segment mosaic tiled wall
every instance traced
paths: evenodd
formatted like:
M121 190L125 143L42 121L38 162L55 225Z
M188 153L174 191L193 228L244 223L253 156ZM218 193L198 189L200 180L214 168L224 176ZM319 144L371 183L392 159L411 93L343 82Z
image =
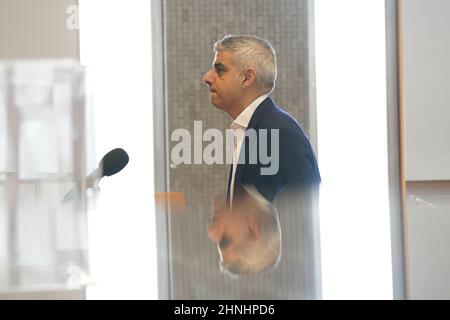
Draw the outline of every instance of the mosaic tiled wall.
M192 132L195 120L203 120L203 129L216 128L223 130L229 127L231 120L228 115L216 109L211 105L207 88L202 82L203 75L210 68L213 58L213 43L228 34L252 34L268 39L276 50L278 61L278 79L273 96L276 102L295 117L302 125L305 131L309 132L309 107L308 16L308 0L164 0L164 4L167 111L168 135L178 128L185 128ZM213 299L306 298L310 297L303 286L304 278L301 267L293 262L281 264L277 271L268 276L260 276L237 280L228 278L219 272L215 245L207 237L207 222L211 212L213 197L218 194L225 195L228 165L181 165L169 170L170 191L184 192L186 201L186 211L180 214L173 213L170 217L170 244L172 261L171 280L171 296L176 299ZM294 234L296 224L286 218L280 217L283 228ZM301 255L301 250L284 247L295 256ZM177 143L171 141L170 148Z

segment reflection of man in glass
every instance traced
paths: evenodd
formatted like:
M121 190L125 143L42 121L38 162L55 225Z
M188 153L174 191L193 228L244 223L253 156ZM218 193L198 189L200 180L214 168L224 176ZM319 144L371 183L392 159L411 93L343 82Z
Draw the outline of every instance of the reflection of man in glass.
M226 212L215 215L221 218L224 232L210 230L210 237L217 242L225 264L231 263L233 271L249 273L264 270L263 264L250 269L248 262L244 268L243 263L233 264L234 261L238 261L237 253L242 253L244 249L234 250L233 239L242 239L250 244L261 235L254 226L265 226L267 214L253 215L243 213L242 206L237 203L241 200L247 198L244 186L252 186L266 202L275 204L282 218L295 216L300 219L305 236L309 234L312 225L310 217L311 213L307 204L310 198L311 192L320 182L320 176L315 156L310 143L303 130L295 119L276 105L270 96L274 88L277 75L277 63L274 49L268 41L255 36L228 36L214 44L215 56L212 69L206 73L203 80L210 90L210 100L215 107L224 111L233 119L231 129L236 133L233 154L233 161L228 180ZM261 149L261 143L278 162L275 166L277 170L268 174L262 174L270 165L258 156L257 163L248 162L252 148ZM257 257L263 251L251 250L252 245L247 245L245 251L248 256ZM243 132L247 133L256 132L256 139L251 140L236 132ZM263 131L271 137L264 140ZM280 206L279 199L283 199L285 205ZM282 192L289 195L282 197ZM304 261L311 260L306 256Z
M208 234L211 239L216 242L220 256L220 261L222 269L233 274L246 274L262 272L275 266L279 260L281 252L281 232L277 213L275 208L253 189L249 187L245 187L238 201L236 200L232 211L227 207L224 202L217 197L214 202L214 214L208 229Z

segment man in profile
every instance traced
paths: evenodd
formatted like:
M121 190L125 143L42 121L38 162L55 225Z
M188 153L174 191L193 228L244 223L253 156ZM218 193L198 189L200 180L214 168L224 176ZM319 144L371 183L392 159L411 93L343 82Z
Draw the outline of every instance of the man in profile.
M251 245L251 240L269 239L262 226L268 226L270 213L275 216L287 217L288 211L298 216L308 225L302 226L307 235L311 219L311 197L320 183L320 176L315 155L308 138L301 127L295 119L275 104L270 95L274 89L277 76L277 63L274 49L268 41L254 36L233 36L229 35L214 44L214 59L211 70L206 73L203 80L209 89L211 103L217 108L226 112L233 120L231 128L235 133L232 164L227 185L227 201L224 209L216 205L215 216L222 217L222 223L227 225L224 237L217 227L209 231L210 239L216 241L224 266L229 266L228 271L236 273L256 273L269 269L277 263L281 247L281 242L277 246L279 250L271 250L272 256L267 255L257 263L252 264L251 260L256 261L258 256L262 255L261 242L256 242ZM275 171L264 171L270 165L258 157L256 162L250 161L252 150L259 150L264 147L277 162ZM254 201L259 197L271 206L257 206ZM249 139L248 132L254 132L256 139ZM255 191L249 196L248 185ZM241 242L246 242L246 246L239 246ZM250 214L257 210L260 214ZM245 135L237 133L244 131ZM231 250L226 248L234 248L238 250Z

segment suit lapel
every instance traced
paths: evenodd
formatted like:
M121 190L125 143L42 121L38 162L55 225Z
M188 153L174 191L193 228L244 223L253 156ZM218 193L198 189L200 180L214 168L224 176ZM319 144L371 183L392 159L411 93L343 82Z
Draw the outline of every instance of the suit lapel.
M268 111L273 109L275 106L271 97L267 97L258 107L255 111L250 120L247 130L251 128L252 129L257 129L259 123L263 117ZM236 185L238 184L242 184L243 175L245 171L246 163L242 164L238 164L236 168L235 178L234 183L234 192L237 190ZM231 182L231 173L233 169L231 165L230 179L228 186ZM242 148L245 145L243 144L241 148L240 153L245 152ZM248 157L244 157L245 160ZM229 195L229 189L227 193Z
M249 128L255 129L257 128L259 123L262 119L265 114L276 107L271 97L269 96L257 107L249 122L247 129L251 129Z

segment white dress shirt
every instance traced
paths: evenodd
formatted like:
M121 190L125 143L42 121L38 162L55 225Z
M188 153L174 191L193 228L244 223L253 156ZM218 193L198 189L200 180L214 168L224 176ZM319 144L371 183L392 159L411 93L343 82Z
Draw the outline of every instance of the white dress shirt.
M245 136L245 132L252 117L255 111L260 104L270 95L264 94L256 99L240 113L236 119L231 123L230 127L233 132L234 136L233 153L233 169L231 177L230 192L230 209L232 205L234 186L235 176L237 164L239 157L242 144Z

